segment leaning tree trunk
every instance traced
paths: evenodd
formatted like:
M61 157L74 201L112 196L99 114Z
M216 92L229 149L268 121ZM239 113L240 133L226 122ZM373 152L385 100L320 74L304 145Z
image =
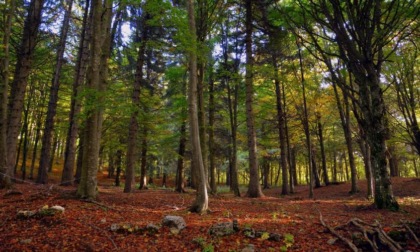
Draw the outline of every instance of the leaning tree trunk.
M30 4L28 13L25 22L21 44L18 52L17 59L13 81L9 99L7 124L7 159L8 165L6 174L9 176L13 176L13 171L17 154L16 150L17 148L17 143L21 121L21 117L24 103L24 99L27 85L28 77L31 70L33 57L38 35L38 30L41 22L44 0L32 0Z
M0 84L0 188L9 188L12 186L12 182L11 178L13 174L11 174L8 168L8 159L7 132L7 99L9 84L9 78L10 72L9 68L10 60L10 42L12 22L12 16L15 10L16 1L10 0L5 2L5 8L3 28L3 38L0 53L2 56L0 60L0 77L1 75Z
M196 167L193 169L198 169L200 177L199 178L197 192L195 200L190 208L191 212L204 213L208 210L207 178L206 180L200 142L197 101L197 57L196 30L194 10L194 5L192 0L187 0L188 10L188 17L190 34L192 35L191 39L193 47L189 49L189 90L189 106L190 136L192 152L192 164Z
M54 71L52 82L50 89L49 98L49 102L43 132L41 153L39 166L38 171L37 183L46 184L48 179L48 168L52 165L50 164L51 156L51 144L52 136L54 129L54 118L56 114L57 105L58 101L58 94L60 83L61 72L64 61L64 55L66 44L67 36L69 28L71 11L73 3L73 0L66 0L66 8L61 30L60 38L56 58L56 65Z
M247 196L255 198L264 196L261 189L259 172L258 171L257 148L257 143L253 107L253 98L254 94L253 83L253 67L252 44L252 0L245 0L246 16L245 26L246 32L245 38L246 56L246 74L245 78L246 94L246 118L248 141L249 163L250 178L248 186Z

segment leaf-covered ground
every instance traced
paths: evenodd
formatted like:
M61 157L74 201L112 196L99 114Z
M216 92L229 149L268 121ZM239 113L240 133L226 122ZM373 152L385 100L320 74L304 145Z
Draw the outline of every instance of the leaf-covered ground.
M396 227L402 221L413 222L420 217L420 178L393 178L394 191L402 210L398 212L374 209L371 202L364 198L366 189L363 181L359 181L360 193L353 195L348 194L350 184L333 185L316 189L314 201L307 199L308 188L304 186L297 187L297 193L284 197L280 197L280 190L276 188L263 191L267 197L258 199L234 198L229 192L210 197L210 214L200 215L188 212L187 208L194 199L194 192L179 194L169 189L157 188L126 194L120 188L112 187L112 180L108 180L104 177L100 181L98 201L93 203L79 200L75 196L76 187L62 187L55 185L37 185L28 183L16 184L14 191L0 190L0 251L7 251L202 251L212 248L216 251L240 251L252 243L256 251L283 251L286 247L288 251L349 251L348 245L338 240L333 243L335 236L321 225L319 217L321 212L325 223L332 227L343 225L353 218L358 218L368 223L380 222L384 230L388 232ZM178 234L172 234L167 227L160 228L158 233L152 234L145 232L111 232L111 224L127 225L143 227L151 223L159 225L165 215L183 216L188 226ZM237 219L241 229L248 228L282 235L282 241L269 241L266 236L259 238L248 238L241 232L225 237L211 237L207 231L215 223L231 221ZM58 205L65 208L65 213L52 216L37 216L29 218L19 218L16 212L24 210L35 211L47 205L51 206ZM413 241L408 241L405 248L413 251L420 250ZM343 231L349 238L352 233Z

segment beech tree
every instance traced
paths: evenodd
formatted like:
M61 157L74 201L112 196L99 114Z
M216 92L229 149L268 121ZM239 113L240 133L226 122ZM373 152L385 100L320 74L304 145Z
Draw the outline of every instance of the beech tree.
M338 0L321 0L319 1L299 1L300 14L306 21L302 27L309 34L310 42L316 46L318 52L326 59L333 56L342 60L347 69L354 78L354 86L352 87L344 83L339 82L343 90L353 95L352 100L360 109L362 118L359 122L366 134L366 138L370 148L372 169L375 177L375 185L374 200L377 208L399 209L398 204L393 195L386 155L386 140L389 139L389 134L386 116L386 106L383 96L384 91L381 76L384 63L392 55L402 39L406 36L407 28L419 16L419 7L415 0L403 1L399 0L387 1L378 0L348 1L343 2ZM337 47L335 52L321 45L319 41L335 42ZM308 22L310 18L316 21L324 30L317 34L315 27ZM329 66L332 79L336 73L334 66Z
M189 30L191 35L191 47L188 51L189 71L189 89L188 93L189 111L190 137L192 152L192 164L199 172L199 178L197 191L195 200L190 208L191 212L205 213L208 209L207 179L205 174L202 154L201 149L198 118L197 93L197 49L196 30L193 0L187 0Z

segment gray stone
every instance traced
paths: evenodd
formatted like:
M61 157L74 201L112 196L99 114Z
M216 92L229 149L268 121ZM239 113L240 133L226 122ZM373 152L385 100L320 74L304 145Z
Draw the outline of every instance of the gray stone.
M186 227L186 223L184 219L182 217L178 216L165 216L163 220L162 221L162 226L166 226L170 228L172 234L177 234L183 229Z
M249 238L255 238L256 236L256 231L254 229L250 228L245 228L243 231L244 235Z
M159 232L159 227L157 225L150 223L146 226L146 229L150 234L154 234Z
M337 240L337 238L332 238L330 239L326 242L330 245L336 244L335 243Z
M231 222L227 222L223 223L217 223L211 226L209 230L209 234L213 236L226 236L235 233L234 224Z
M111 224L111 228L110 226L111 231L115 232L119 230L120 229L120 225L115 223Z
M283 237L279 234L275 233L270 233L269 236L268 240L273 241L275 241L280 242L282 238Z
M241 252L254 252L255 250L255 246L252 244L248 244L246 247L241 250Z

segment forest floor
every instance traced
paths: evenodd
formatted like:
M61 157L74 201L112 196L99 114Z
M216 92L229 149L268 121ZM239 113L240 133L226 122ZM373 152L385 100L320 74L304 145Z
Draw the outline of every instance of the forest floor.
M76 187L62 187L55 184L53 178L48 185L38 185L31 183L17 183L12 191L0 190L0 251L248 251L249 243L257 251L350 251L349 247L320 224L320 212L326 225L337 228L343 236L351 240L355 232L345 229L351 219L357 218L369 224L380 223L381 229L388 233L401 228L404 221L420 224L420 178L392 178L393 189L401 208L398 212L375 209L366 198L366 186L364 181L359 181L360 192L354 195L349 194L350 184L331 185L314 190L315 199L308 199L308 187L298 186L295 194L282 197L278 188L264 190L265 197L256 199L243 197L237 198L228 192L210 196L209 205L211 210L208 214L200 215L187 211L195 196L193 190L183 194L176 193L172 189L157 187L146 190L137 190L129 194L123 193L121 188L112 186L113 180L107 179L105 173L99 180L99 199L94 202L81 201L75 195ZM173 233L166 227L161 227L157 233L137 232L134 227L144 227L149 224L160 226L163 218L168 215L182 216L185 220L187 227L177 234ZM232 221L237 220L242 231L226 236L218 237L211 236L208 231L213 224ZM20 217L16 214L20 211L38 211L46 205L51 206L58 205L65 208L64 213L51 216L38 214L32 217ZM403 239L405 250L420 251L420 246L406 233ZM249 238L243 230L247 228L263 232L260 238ZM126 231L115 232L110 229L113 224L121 225L127 227ZM268 239L268 233L280 234L280 242ZM417 233L419 226L413 226Z

